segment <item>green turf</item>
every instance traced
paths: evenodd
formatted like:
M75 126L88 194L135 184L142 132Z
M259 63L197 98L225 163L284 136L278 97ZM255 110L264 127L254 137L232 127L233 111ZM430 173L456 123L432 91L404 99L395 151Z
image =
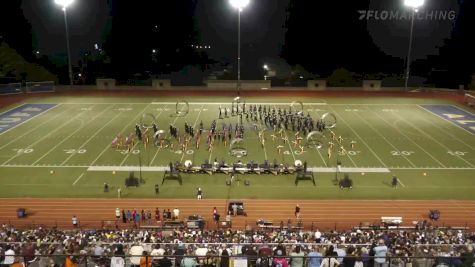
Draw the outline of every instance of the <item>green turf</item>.
M305 102L305 112L316 118L329 111L337 116L338 124L335 133L343 138L342 144L349 152L339 157L344 167L373 168L388 168L391 173L351 173L350 177L354 180L354 188L350 191L338 189L334 184L335 173L316 173L316 187L308 181L301 181L297 187L294 183L294 176L248 175L239 178L250 180L251 186L244 186L242 181L229 187L225 185L226 175L183 175L183 185L179 186L176 181L166 181L157 197L154 193L154 184L161 183L162 172L142 172L145 182L140 187L125 189L123 185L127 172L97 171L88 171L88 166L138 166L140 160L143 166L167 166L169 162L192 160L196 164L200 164L205 160L224 160L229 163L237 160L228 154L228 148L218 142L210 154L206 149L204 135L199 149L189 146L187 153L180 153L173 149L143 148L139 142L129 153L109 147L112 140L118 133L128 135L145 112L156 115L159 127L166 129L171 122L183 132L185 123L198 125L201 120L207 129L212 120L217 118L219 105L205 103L230 103L222 106L230 106L231 99L222 97L204 97L186 98L190 103L190 113L184 117L174 117L176 98L147 98L51 97L27 100L27 103L58 103L56 107L0 135L0 197L116 197L116 191L119 186L123 188L123 197L140 198L194 198L196 187L203 187L206 198L360 199L475 199L475 139L473 135L420 108L417 104L440 103L452 104L440 100L404 98L297 98L246 98L247 105L257 102L268 102L270 106L285 108L294 100ZM326 145L320 149L313 147L305 148L306 152L298 154L299 149L279 141L273 142L270 136L272 131L266 133L267 140L264 149L258 142L257 133L250 129L254 127L244 119L246 127L245 146L250 154L241 160L259 162L276 159L291 165L297 159L308 162L309 167L335 167L337 154L334 148L332 158L328 159ZM398 189L391 188L389 182L394 173L402 182ZM219 129L222 122L236 124L239 117L232 117L217 121ZM111 193L102 193L102 186L105 181L111 186ZM277 154L277 145L284 145L283 154ZM449 151L466 152L462 155L450 155ZM351 150L350 141L356 141L356 146ZM290 140L294 134L291 130L287 131Z

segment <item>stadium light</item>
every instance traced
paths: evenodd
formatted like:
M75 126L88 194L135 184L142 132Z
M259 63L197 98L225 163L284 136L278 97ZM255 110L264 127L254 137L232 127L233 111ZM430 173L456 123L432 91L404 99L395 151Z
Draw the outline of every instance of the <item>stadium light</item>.
M235 8L240 10L240 11L249 4L250 0L231 0L229 1L231 5Z
M240 21L241 13L244 7L245 7L249 4L250 0L229 0L229 2L232 6L238 10L238 57L237 55L238 69L237 91L238 97L240 94L240 89L241 85L240 78L240 49L241 51L240 44Z
M422 5L423 7L424 1L425 0L404 0L404 5L411 8L411 23L409 41L409 45L408 52L406 60L405 82L405 89L407 92L410 70L410 64L412 48L413 34L414 20L415 14Z
M73 84L72 65L71 60L70 46L69 39L69 34L67 18L67 7L71 5L74 1L75 0L55 0L55 3L61 6L64 14L65 27L66 35L67 50L68 58L68 65L69 75L70 85L74 85Z
M424 0L405 0L404 3L405 6L411 7L415 9L419 8L419 7L423 6L424 2Z

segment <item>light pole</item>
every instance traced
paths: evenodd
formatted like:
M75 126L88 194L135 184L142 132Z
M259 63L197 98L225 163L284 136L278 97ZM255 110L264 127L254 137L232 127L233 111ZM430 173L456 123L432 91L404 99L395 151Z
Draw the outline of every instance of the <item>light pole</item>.
M412 46L413 37L413 33L414 21L415 13L417 13L419 7L420 7L424 4L424 0L404 0L404 5L410 7L411 9L411 23L409 41L408 54L406 60L405 82L405 89L407 92L410 70L410 66Z
M248 5L250 1L251 0L229 0L230 4L235 8L238 10L238 50L237 61L238 65L237 82L237 94L239 97L240 93L241 84L240 77L240 58L241 60L240 55L241 50L240 45L240 37L241 39L240 32L240 20L242 9Z
M268 72L269 68L267 64L263 65L263 68L265 72L264 79L265 80L267 80Z
M64 14L65 27L66 35L67 52L68 58L68 67L69 75L70 85L74 85L73 84L72 65L71 60L70 46L69 39L69 34L67 18L67 7L75 1L73 0L55 0L55 3L61 6Z

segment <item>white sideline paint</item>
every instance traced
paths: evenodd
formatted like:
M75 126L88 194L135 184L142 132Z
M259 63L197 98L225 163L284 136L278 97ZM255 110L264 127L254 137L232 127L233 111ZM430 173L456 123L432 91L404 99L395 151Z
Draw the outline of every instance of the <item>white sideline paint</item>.
M282 102L246 102L246 105L252 104L253 105L290 105L290 103ZM190 102L187 104L192 105L228 105L232 102ZM178 102L153 102L150 104L157 105L165 105L167 104L174 105ZM327 103L320 102L318 103L303 103L304 106L313 105L327 105Z
M15 164L5 164L0 166L0 168L86 168L90 171L121 171L119 170L127 171L131 171L135 170L139 171L140 167L138 166L103 166L97 165L93 166L85 165L37 165ZM446 168L440 167L414 167L399 167L377 168L354 168L341 168L341 172L352 172L383 173L387 173L391 170L468 170L470 171L475 170L475 168L469 167L450 167ZM336 171L336 167L311 167L307 169L313 172L331 173ZM142 166L142 171L162 171L170 169L168 166Z
M388 173L391 171L387 168L371 168L351 167L342 167L340 172L343 173L359 173L363 172L368 173ZM332 173L336 172L336 168L334 167L315 167L311 168L308 168L308 170L318 173Z
M92 166L88 168L88 171L140 171L140 168L139 166ZM371 173L388 173L391 171L386 168L341 168L341 172L346 173L358 173L362 172ZM324 167L314 167L307 169L313 172L326 173L334 173L336 170L336 168ZM169 170L169 166L142 166L141 171L161 171Z
M143 167L137 166L92 166L88 168L88 171L141 171L145 172L162 171L169 170L169 166L141 166Z

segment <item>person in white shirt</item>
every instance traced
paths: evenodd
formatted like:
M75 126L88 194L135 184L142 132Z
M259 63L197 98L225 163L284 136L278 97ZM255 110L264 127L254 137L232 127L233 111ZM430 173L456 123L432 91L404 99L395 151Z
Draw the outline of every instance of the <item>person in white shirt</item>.
M125 265L125 261L123 257L123 251L122 254L118 251L117 250L115 254L111 259L110 267L124 267Z
M179 214L180 212L178 208L174 208L176 209L173 209L173 215L174 219L179 219Z
M121 216L121 213L119 208L116 208L115 213L116 219L119 220Z
M6 246L6 250L4 255L5 257L3 263L4 264L6 265L13 264L15 260L15 253L11 246Z
M140 259L144 250L142 246L137 243L136 243L130 248L129 253L130 257L130 261L132 265L140 265Z
M111 257L111 261L110 266L113 267L124 267L125 265L123 246L120 243L118 246L117 244L113 257Z
M151 251L150 256L154 257L153 258L153 260L158 260L163 258L162 256L164 255L165 251L164 249L160 247L160 244L156 244L153 250Z
M317 243L320 243L321 241L321 237L322 235L320 231L318 230L320 229L317 229L314 235L315 239L316 244Z

